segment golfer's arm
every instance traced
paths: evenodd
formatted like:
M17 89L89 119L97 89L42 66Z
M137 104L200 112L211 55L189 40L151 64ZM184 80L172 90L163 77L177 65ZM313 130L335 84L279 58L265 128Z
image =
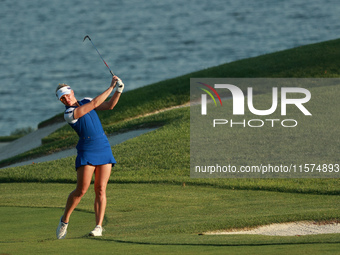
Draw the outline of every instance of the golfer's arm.
M74 111L74 118L77 119L83 116L92 110L95 109L101 105L111 93L113 89L113 87L111 86L101 94L88 103L76 108Z
M111 110L115 107L118 102L121 95L122 94L116 91L112 97L111 97L109 101L106 101L101 104L101 105L96 108L97 111L110 110Z

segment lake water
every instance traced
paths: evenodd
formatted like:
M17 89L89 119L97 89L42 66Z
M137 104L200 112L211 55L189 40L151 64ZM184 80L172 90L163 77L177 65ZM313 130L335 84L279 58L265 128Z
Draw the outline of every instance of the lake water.
M76 1L10 0L0 0L0 34L1 38L0 59L0 136L7 135L18 128L31 127L36 128L38 123L63 111L64 107L56 98L54 91L58 83L67 83L75 90L77 98L86 96L95 97L110 85L111 75L89 41L83 41L84 36L88 34L110 67L124 82L127 90L220 64L298 46L337 38L340 33L340 2L333 0L271 0L248 1L244 0L213 0L209 1L187 0L150 0L146 1L132 0L104 0L100 1L88 0Z

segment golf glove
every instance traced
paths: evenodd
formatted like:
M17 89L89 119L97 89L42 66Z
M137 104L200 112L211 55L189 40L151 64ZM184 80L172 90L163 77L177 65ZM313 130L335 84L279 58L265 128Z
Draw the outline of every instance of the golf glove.
M122 93L124 88L124 84L120 78L117 82L116 91L120 93Z

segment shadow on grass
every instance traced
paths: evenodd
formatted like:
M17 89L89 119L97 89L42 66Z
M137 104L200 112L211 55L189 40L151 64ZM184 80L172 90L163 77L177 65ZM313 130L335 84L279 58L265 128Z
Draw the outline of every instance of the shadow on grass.
M321 244L339 244L339 241L329 241L323 242L325 241L316 242L318 241L302 242L298 242L286 243L282 242L264 243L258 243L254 244L254 243L232 244L221 244L195 243L167 243L147 242L129 241L125 240L111 239L96 238L85 236L83 237L89 238L96 241L109 242L121 243L126 244L145 245L166 246L192 246L213 247L248 247L246 246L253 247L261 246L294 245L300 245Z
M182 178L182 180L165 180L167 179L159 180L113 180L109 180L108 184L148 184L177 185L182 186L184 181L188 185L200 187L207 187L223 189L240 190L267 191L273 192L292 193L303 194L326 195L340 195L340 190L322 190L310 188L308 189L301 189L301 187L292 187L290 188L285 186L281 187L256 185L248 185L243 183L239 184L231 183L216 183L207 181L203 181L197 182L188 178ZM76 180L68 179L67 178L63 179L42 180L38 178L34 178L28 179L22 178L0 177L0 183L47 183L70 184L75 184L78 182ZM91 184L95 183L92 179ZM266 179L267 181L272 179Z

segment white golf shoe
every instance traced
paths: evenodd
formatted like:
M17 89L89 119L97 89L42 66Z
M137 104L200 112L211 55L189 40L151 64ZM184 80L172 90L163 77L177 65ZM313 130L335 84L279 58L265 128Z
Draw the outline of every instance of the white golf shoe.
M92 230L89 234L89 236L102 236L103 228L99 225L98 225L93 229L95 230Z
M57 228L56 233L57 239L64 239L66 237L67 231L68 223L66 223L62 222L62 218L61 216L59 224Z

